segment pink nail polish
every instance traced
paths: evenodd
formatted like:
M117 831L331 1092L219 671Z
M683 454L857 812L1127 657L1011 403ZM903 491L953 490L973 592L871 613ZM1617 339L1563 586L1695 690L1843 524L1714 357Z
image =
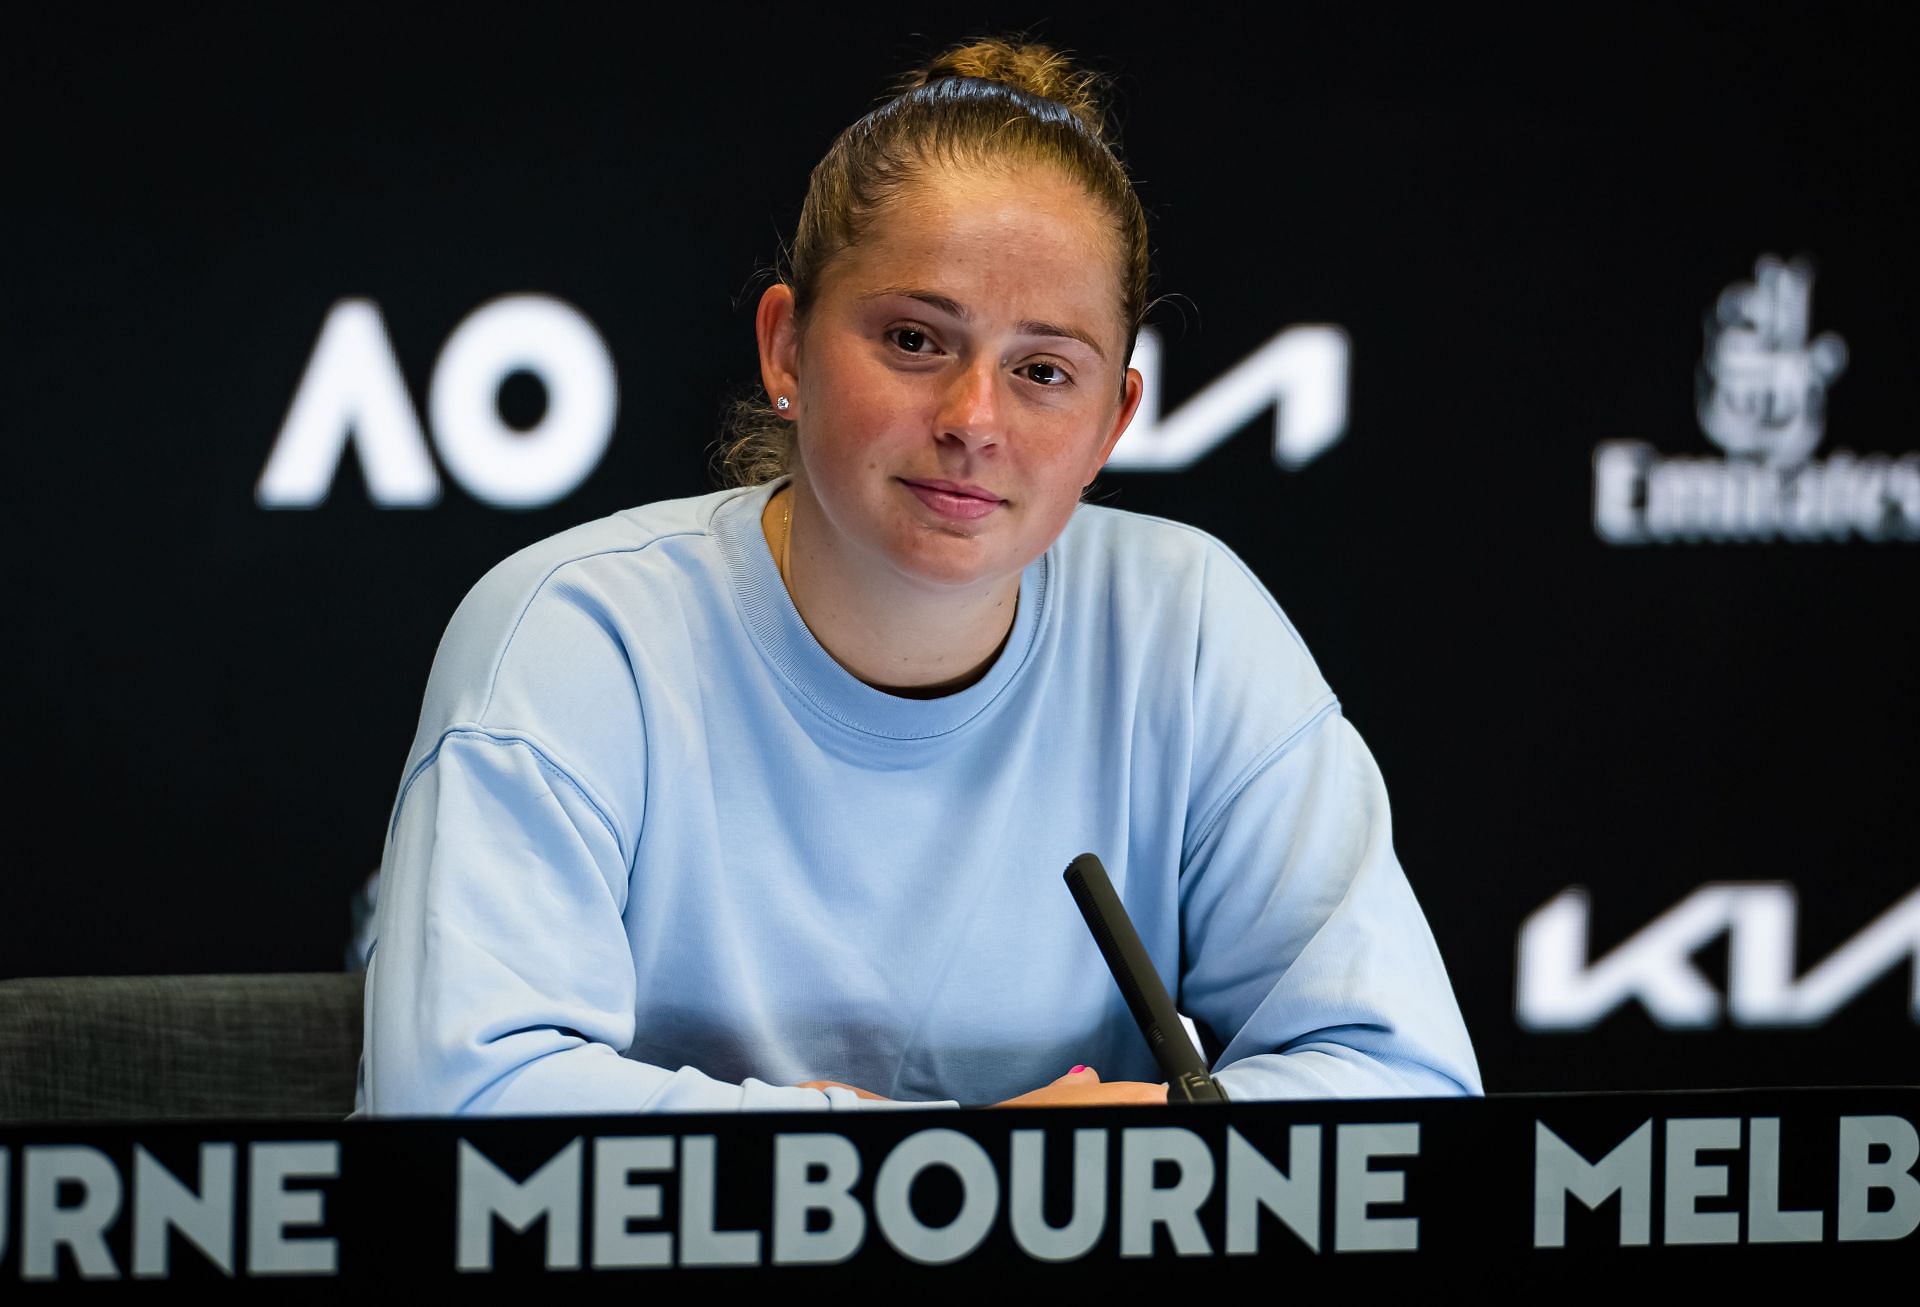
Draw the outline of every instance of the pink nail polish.
M1068 1074L1078 1074L1088 1069L1083 1065L1075 1065Z

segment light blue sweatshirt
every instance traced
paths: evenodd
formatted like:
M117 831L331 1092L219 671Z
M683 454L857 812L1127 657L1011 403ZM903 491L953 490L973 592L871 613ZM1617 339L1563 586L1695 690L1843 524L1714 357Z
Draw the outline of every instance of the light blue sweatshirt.
M1109 1080L1163 1080L1061 877L1071 858L1090 850L1103 860L1157 968L1233 1100L1480 1093L1475 1058L1433 938L1394 854L1382 778L1291 625L1247 567L1209 534L1157 518L1083 504L1055 543L1023 572L1011 637L982 681L946 697L920 701L873 690L840 667L810 634L787 595L759 524L774 484L636 507L520 551L484 576L459 607L440 646L388 831L371 961L357 1115L519 1114L890 1107L798 1081L840 1080L913 1106L989 1104L1040 1087L1082 1062Z

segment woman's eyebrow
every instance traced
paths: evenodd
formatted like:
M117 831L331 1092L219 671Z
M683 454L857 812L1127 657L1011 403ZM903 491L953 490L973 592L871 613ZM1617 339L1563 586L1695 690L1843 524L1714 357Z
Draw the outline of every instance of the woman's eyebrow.
M950 297L931 290L906 287L885 287L861 294L858 298L862 302L896 296L916 300L964 322L971 320L971 314L965 307ZM1106 355L1100 345L1089 333L1074 327L1032 320L1016 324L1020 334L1076 340L1090 347L1104 362Z

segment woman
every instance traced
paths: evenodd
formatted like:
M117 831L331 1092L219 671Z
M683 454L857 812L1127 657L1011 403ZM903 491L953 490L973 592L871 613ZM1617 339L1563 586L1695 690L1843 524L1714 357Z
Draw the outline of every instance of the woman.
M546 540L499 565L464 600L442 644L391 823L370 977L359 1108L376 1114L513 1113L1165 1102L1166 1089L1060 877L1080 851L1101 855L1158 968L1232 1099L1479 1092L1474 1057L1433 941L1394 856L1379 773L1284 616L1245 566L1209 535L1173 523L1079 503L1139 404L1141 377L1126 366L1146 305L1145 217L1103 134L1089 79L1045 48L986 41L950 52L838 139L812 178L786 280L765 291L756 320L768 406L730 449L736 489L631 510Z

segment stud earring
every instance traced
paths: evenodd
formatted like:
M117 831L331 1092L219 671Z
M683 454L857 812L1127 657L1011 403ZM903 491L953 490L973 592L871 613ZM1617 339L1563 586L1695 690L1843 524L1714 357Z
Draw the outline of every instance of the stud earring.
M779 395L776 400L776 405L777 409L783 412L790 408L790 401L788 397L784 395Z

